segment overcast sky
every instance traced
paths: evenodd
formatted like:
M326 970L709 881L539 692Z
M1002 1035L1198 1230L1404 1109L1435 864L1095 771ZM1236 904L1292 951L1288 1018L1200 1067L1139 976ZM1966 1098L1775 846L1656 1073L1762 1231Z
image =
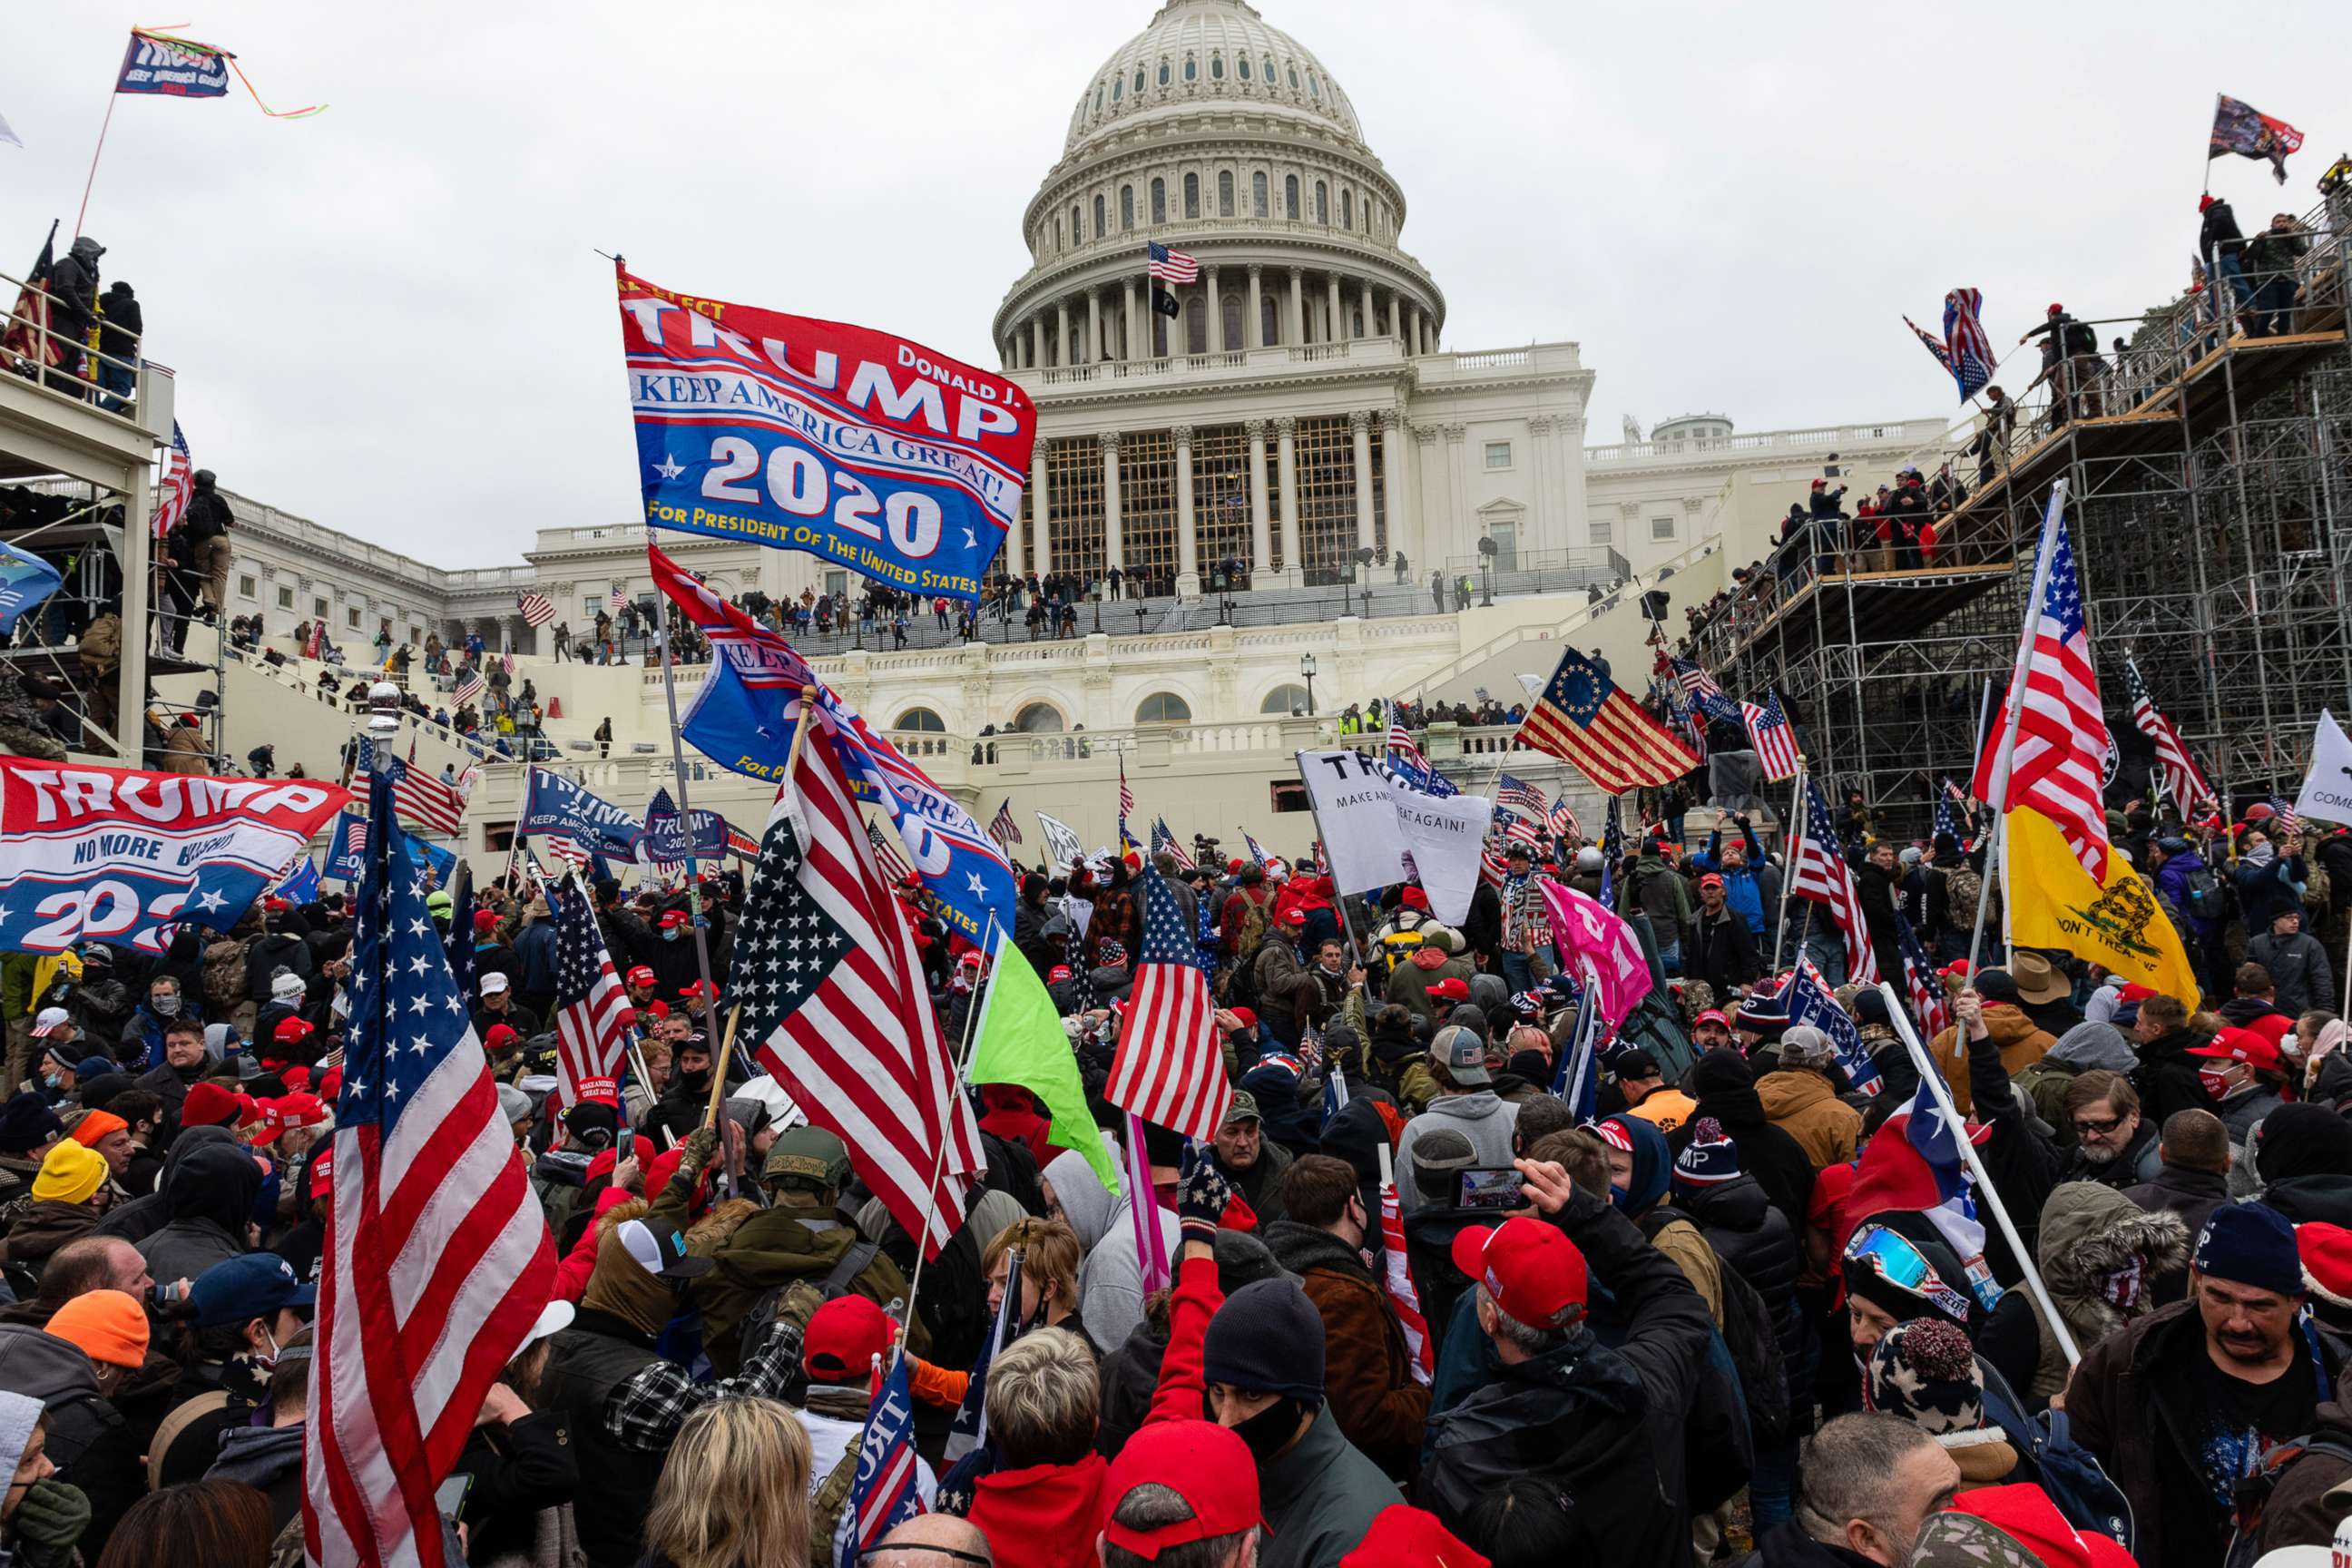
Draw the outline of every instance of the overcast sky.
M390 10L211 0L184 31L233 49L274 108L330 102L313 121L270 122L247 100L120 100L85 226L145 302L151 355L179 371L179 413L197 458L232 489L447 566L515 562L539 527L628 521L638 504L605 248L667 288L886 328L987 365L991 314L1027 261L1017 225L1096 69L1156 8L1149 0L858 0L854 4L413 4ZM2084 317L2130 314L2178 292L2193 248L2212 94L2227 90L2307 132L2282 194L2263 165L2226 159L2212 176L2250 230L2277 207L2308 208L2316 175L2352 136L2339 10L2284 2L2243 14L2189 5L1708 5L1565 6L1547 0L1266 0L1265 20L1299 38L1343 85L1409 205L1403 240L1446 291L1450 349L1573 339L1598 376L1589 438L1614 441L1621 419L1713 410L1749 429L1950 413L1953 389L1898 318L1937 327L1945 289L1974 284L2002 351L2056 299ZM0 110L26 146L0 146L0 269L20 275L53 216L71 226L127 26L166 13L80 0L13 11L0 58Z

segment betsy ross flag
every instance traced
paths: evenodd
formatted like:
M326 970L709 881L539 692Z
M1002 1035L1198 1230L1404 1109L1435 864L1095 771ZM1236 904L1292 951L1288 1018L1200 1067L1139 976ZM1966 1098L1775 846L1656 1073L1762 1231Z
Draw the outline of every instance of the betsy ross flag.
M443 1568L443 1525L434 1489L450 1474L478 1422L484 1395L524 1341L554 1289L556 1259L546 1225L425 901L429 885L393 816L390 777L376 776L370 784L368 853L356 893L352 974L317 1301L301 1469L304 1552L311 1563L404 1563Z
M966 1210L966 1177L984 1163L970 1100L952 1090L954 1073L912 940L877 863L831 736L817 725L802 741L802 755L775 798L747 889L734 950L743 989L743 1027L761 1068L775 1076L814 1123L844 1139L857 1173L908 1234L934 1256L961 1226Z
M856 1467L847 1500L845 1539L842 1540L836 1568L852 1568L898 1525L926 1511L918 1484L919 1471L911 1418L912 1403L908 1360L900 1353L875 1392L858 1449Z
M987 830L989 836L1010 858L1013 847L1024 841L1012 816L1009 796L1000 805L998 811L989 823Z
M584 1100L618 1106L617 1078L626 1049L630 1005L583 892L574 884L547 889L557 909L556 977L557 1082L551 1113Z
M2054 482L2042 527L2040 549L2046 578L2041 603L2029 607L2029 658L2021 692L2015 679L1988 731L1969 793L2001 815L2019 806L2032 808L2057 826L2086 871L2104 885L2110 847L2103 805L2104 763L2114 748L2103 712L2074 558L2063 518L2065 480ZM2004 761L2000 754L2013 708L2021 713L2013 755Z
M1173 858L1181 869L1192 869L1196 866L1193 858L1184 848L1162 818L1155 818L1150 832L1150 848L1154 853L1166 852Z
M2186 819L2200 803L2214 795L2172 721L2157 708L2133 658L2127 656L2123 665L2126 690L2134 726L2152 742L2159 767L2163 790Z
M535 628L544 626L554 618L555 609L551 600L544 595L535 592L526 592L518 595L517 607L526 624Z
M193 493L193 458L181 428L175 418L171 446L167 454L152 521L152 532L155 538L163 538L183 520Z
M1383 1182L1381 1191L1381 1288L1403 1336L1411 1364L1411 1373L1415 1383L1426 1387L1433 1383L1434 1361L1433 1344L1408 1266L1409 1256L1399 1196L1392 1182Z
M1605 793L1615 795L1642 785L1663 786L1696 767L1701 759L1583 655L1571 647L1565 652L1557 669L1518 729L1518 742L1570 763Z
M1742 701L1739 705L1745 725L1762 768L1762 778L1772 783L1793 777L1801 763L1793 729L1775 692L1768 691L1766 703L1760 706Z
M1843 939L1848 979L1857 984L1874 984L1880 978L1853 870L1839 851L1835 826L1817 780L1805 780L1804 818L1795 837L1793 878L1789 889L1790 895L1827 906Z
M1213 1004L1178 902L1158 869L1147 865L1139 875L1142 934L1127 1014L1104 1099L1150 1122L1205 1142L1214 1137L1232 1099L1212 1017Z
M1155 242L1148 242L1148 277L1155 280L1181 284L1193 283L1199 276L1199 264L1193 257Z

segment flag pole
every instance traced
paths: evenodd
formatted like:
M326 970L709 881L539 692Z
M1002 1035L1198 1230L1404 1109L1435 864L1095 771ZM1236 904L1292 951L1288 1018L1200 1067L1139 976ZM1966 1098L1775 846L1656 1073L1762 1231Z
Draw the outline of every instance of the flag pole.
M1966 1131L1965 1120L1958 1113L1945 1080L1921 1044L1902 1003L1888 982L1882 980L1875 985L1924 1084L1928 1086L1984 1205L1989 1206L2019 1266L2026 1285L2072 1369L2081 1363L2081 1353L2050 1297L2032 1252L2026 1247ZM1969 1031L1956 1021L1955 1031L1965 1043Z
M1990 777L1996 799L1987 802L1994 809L1996 830L2005 826L2011 781L2009 775L2021 721L2023 691L2032 656L2036 627L2053 565L2054 527L2061 519L2067 481L2063 478L2053 480L2037 546L2036 561L2007 695L2008 712L2001 744ZM1981 966L1980 945L1989 910L1996 861L2001 858L2003 835L1997 830L1987 846L1987 857L1967 961L1971 985Z
M677 807L683 833L690 927L696 947L699 981L715 1016L719 998L709 954L707 929L701 908L694 846L693 817L688 795L667 628L669 605L657 604L656 609L657 641L672 738ZM794 755L806 728L812 689L803 688L803 706L802 724L796 729L793 742Z
M993 935L999 924L994 908L990 909L981 944L982 968L975 982L975 995L967 1012L954 1069L939 1100L940 1136L931 1182L927 1189L922 1235L916 1237L917 1258L908 1287L908 1311L911 1315L929 1249L925 1243L937 1211L939 1190L944 1177L944 1165L950 1139L950 1127L953 1098L962 1091L971 1053L976 1022L984 1006L977 987L991 983L990 959L993 950ZM893 1354L904 1354L902 1342Z
M1781 840L1783 858L1780 873L1781 888L1771 969L1777 973L1785 944L1787 914L1792 892L1794 857L1792 846L1796 839L1795 826L1800 819L1805 797L1808 760L1801 751L1799 754L1790 817L1782 824Z

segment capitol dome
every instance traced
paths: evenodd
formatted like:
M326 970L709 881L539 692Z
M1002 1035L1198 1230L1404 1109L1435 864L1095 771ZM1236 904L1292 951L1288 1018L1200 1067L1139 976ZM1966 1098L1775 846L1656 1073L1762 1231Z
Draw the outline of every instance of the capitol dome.
M1001 304L992 331L1008 369L1065 370L1115 360L1325 344L1368 337L1394 337L1411 353L1433 351L1444 314L1444 296L1423 266L1398 243L1407 210L1403 193L1364 140L1356 108L1319 58L1244 0L1166 0L1139 32L1112 52L1082 88L1058 158L1024 210L1023 224L1031 263ZM1149 319L1150 299L1138 290L1143 252L1155 242L1196 259L1202 270L1171 329Z

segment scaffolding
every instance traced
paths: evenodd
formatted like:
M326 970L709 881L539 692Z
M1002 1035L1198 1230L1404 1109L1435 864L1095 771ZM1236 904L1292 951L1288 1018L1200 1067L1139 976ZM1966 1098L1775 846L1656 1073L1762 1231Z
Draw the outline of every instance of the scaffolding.
M2042 513L2055 480L2066 479L2065 510L2117 755L2109 803L2150 796L2151 748L2116 700L2127 656L2231 805L2296 791L2319 710L2352 701L2352 358L2344 311L2352 217L2341 205L2303 220L2309 248L2293 266L2294 304L2254 320L2203 289L2131 321L2137 330L2100 354L2057 359L2009 422L1972 421L1961 441L1919 463L1975 488L1936 517L1933 545L1900 552L1811 534L1790 542L1693 633L1692 647L1730 690L1782 693L1817 777L1839 791L1859 790L1886 831L1925 834L1944 778L1967 784L1988 715L2013 666Z

